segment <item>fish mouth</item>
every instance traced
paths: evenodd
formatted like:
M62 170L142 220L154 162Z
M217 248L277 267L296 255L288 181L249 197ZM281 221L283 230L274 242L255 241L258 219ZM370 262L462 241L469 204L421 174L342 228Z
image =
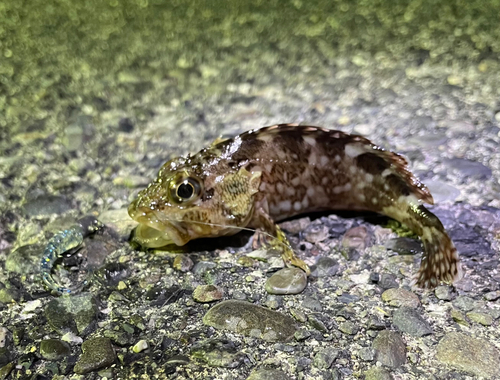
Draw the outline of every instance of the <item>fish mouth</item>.
M154 248L162 247L168 245L175 244L179 246L185 245L190 239L185 229L178 222L166 220L160 212L146 207L136 207L137 200L130 205L128 210L130 217L139 223L136 229L132 240L145 247Z

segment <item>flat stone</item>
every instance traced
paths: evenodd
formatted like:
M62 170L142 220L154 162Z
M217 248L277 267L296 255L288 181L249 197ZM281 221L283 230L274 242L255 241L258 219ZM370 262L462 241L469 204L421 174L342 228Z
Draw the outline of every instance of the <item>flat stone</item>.
M40 341L40 354L44 359L51 360L59 360L70 355L71 351L70 345L63 341L56 339L48 339Z
M329 277L333 276L337 274L340 266L337 261L329 257L320 257L314 266L311 267L311 277Z
M490 379L496 379L500 377L500 351L493 345L489 342L483 339L472 337L466 334L458 332L453 332L445 335L438 344L436 356L437 360L443 363L470 374Z
M44 248L44 246L37 244L29 245L22 246L11 252L8 256L5 262L5 269L8 271L17 273L22 274L27 274L38 273L40 270L40 262L41 258Z
M350 321L346 321L339 324L339 330L345 334L351 335L355 335L359 330L359 326L354 323Z
M295 322L292 318L275 311L243 301L229 300L220 303L216 305L207 312L203 318L203 322L207 325L212 326L218 329L226 329L243 335L255 337L268 341L285 341L291 339L297 329Z
M265 289L268 293L273 294L281 295L292 294L298 294L302 292L305 288L307 284L307 276L304 271L298 268L285 268L278 271L271 276L266 282Z
M409 334L413 336L419 337L431 334L433 332L429 324L421 315L416 309L408 307L401 307L394 312L393 318L393 322L396 327L401 331Z
M446 285L441 285L443 286L438 286L434 291L436 297L441 300L445 300L448 301L453 299L454 298L454 294L451 287Z
M72 207L70 203L66 198L58 196L50 195L41 195L37 197L28 201L23 207L26 214L31 217L46 217L55 214L59 215L69 211Z
M84 374L104 368L108 367L114 363L116 356L110 340L108 338L100 337L94 338L85 341L82 345L82 350L83 352L74 368L74 372L78 374Z
M471 311L466 314L467 317L472 321L478 323L485 326L489 326L493 324L493 318L491 315L484 313Z
M216 301L221 299L224 295L223 289L214 285L200 285L195 288L193 295L193 299L198 302L204 303Z
M458 171L463 177L468 178L480 179L484 180L490 178L492 174L492 170L488 167L479 162L461 158L455 158L451 159L445 159L444 162L446 164L450 167Z
M385 291L382 295L382 300L392 306L398 307L405 306L416 308L420 305L420 301L417 295L407 290L400 288L393 288Z
M328 348L323 348L321 349L315 354L313 364L316 367L320 369L326 369L330 368L335 360L339 355L339 350L333 348L327 347Z
M373 348L376 354L376 360L380 361L384 365L392 368L396 368L406 363L406 346L400 334L394 331L384 330L379 333L373 342Z
M370 241L370 236L366 227L362 226L358 226L350 229L345 233L342 239L342 246L346 248L353 248L359 250L364 250L368 245Z
M289 380L291 377L284 372L280 370L272 369L266 370L268 369L260 369L253 371L247 379L248 380Z
M304 236L305 240L309 242L314 244L315 243L323 241L328 238L329 234L329 230L327 226L323 225L309 225L304 232Z
M210 339L210 340L203 341L195 346L191 351L191 356L200 360L212 367L236 368L241 365L245 356L242 352L238 350L235 344L231 341L225 340Z
M365 377L365 380L392 380L393 378L388 370L382 367L378 367L374 366L364 373Z
M48 322L52 329L62 334L69 332L80 335L85 334L94 322L96 318L97 308L96 301L90 293L82 293L82 294L54 299L46 305L44 312Z

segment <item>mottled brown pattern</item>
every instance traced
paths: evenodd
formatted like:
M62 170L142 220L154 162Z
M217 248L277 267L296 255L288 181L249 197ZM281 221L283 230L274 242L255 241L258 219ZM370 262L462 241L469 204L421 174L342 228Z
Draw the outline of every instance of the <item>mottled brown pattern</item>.
M146 246L157 246L171 242L182 244L199 237L233 234L243 227L259 228L271 233L280 241L286 239L273 222L306 212L341 209L369 210L385 214L406 224L422 237L426 253L417 280L419 285L425 287L436 286L441 280L450 282L460 277L457 252L439 220L429 211L421 206L420 202L433 203L432 197L427 189L408 171L406 160L400 155L382 149L363 137L316 127L281 124L247 132L233 138L218 142L190 157L175 159L165 164L155 181L147 189L143 190L129 208L130 215L142 224L138 240ZM174 200L171 195L186 177L200 182L201 193L184 200ZM303 263L288 249L285 259L301 267Z

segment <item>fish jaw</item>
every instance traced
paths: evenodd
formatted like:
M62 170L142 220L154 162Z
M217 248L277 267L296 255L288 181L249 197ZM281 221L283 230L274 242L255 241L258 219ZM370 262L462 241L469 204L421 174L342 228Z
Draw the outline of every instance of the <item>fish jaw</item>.
M141 245L150 248L156 248L171 244L175 244L179 246L185 245L191 238L179 223L158 218L156 211L150 208L138 206L140 199L138 198L130 204L128 210L129 216L140 224L136 229L134 240Z

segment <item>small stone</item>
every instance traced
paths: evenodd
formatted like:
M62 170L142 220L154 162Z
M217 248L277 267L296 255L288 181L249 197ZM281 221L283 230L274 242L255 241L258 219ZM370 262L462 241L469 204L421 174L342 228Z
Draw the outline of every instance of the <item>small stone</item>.
M458 332L452 332L445 335L438 344L436 356L437 360L442 363L447 364L459 370L473 375L490 379L496 379L500 377L500 351L488 341L478 338L472 337L466 334Z
M368 245L370 241L371 236L370 236L366 227L362 226L358 226L350 229L345 233L342 239L342 246L346 248L353 248L359 250L364 250Z
M382 289L389 289L398 288L399 286L396 275L389 273L381 273L377 285Z
M196 358L206 363L210 366L213 367L236 368L240 366L244 358L244 354L238 350L236 346L233 342L226 340L209 339L197 344L192 350L191 353L192 357Z
M326 369L330 368L335 360L339 355L339 350L331 348L323 348L315 354L313 364L316 367L320 369Z
M40 263L41 257L43 250L43 246L36 244L28 245L22 246L11 252L8 256L5 262L5 269L8 271L17 273L22 274L27 274L38 273L40 269Z
M493 319L491 315L484 313L471 311L473 312L469 312L465 315L472 321L478 323L485 326L489 326L493 324Z
M310 337L311 335L311 334L308 330L301 328L295 332L294 336L297 341L303 341Z
M3 348L7 345L12 341L12 333L6 328L2 326L0 328L0 348Z
M71 353L71 349L69 344L63 341L56 339L47 339L40 342L40 355L45 359L53 361L59 360L70 355Z
M385 244L386 248L398 253L401 255L411 255L418 254L423 252L423 248L421 243L417 240L407 237L399 237L388 240Z
M5 304L13 302L19 301L20 297L19 291L17 289L13 288L4 288L0 289L0 302Z
M304 232L304 236L305 240L309 242L314 244L315 243L323 241L328 238L329 234L329 231L327 226L323 225L309 225Z
M364 347L360 349L358 353L358 357L362 359L364 361L373 361L375 357L375 350L369 347Z
M359 327L354 323L349 321L344 321L346 322L342 322L339 326L339 330L344 333L350 335L354 335L359 331Z
M135 353L138 353L148 349L148 344L146 340L140 340L132 347L132 351Z
M376 353L376 360L380 361L382 364L392 368L396 368L406 363L406 346L400 334L394 331L384 330L379 333L373 342L373 348Z
M294 318L298 321L302 323L304 323L307 321L307 317L306 314L301 311L297 309L290 309L290 312Z
M254 370L246 380L289 380L290 376L284 372L280 370L272 369L257 369L259 370Z
M114 363L116 356L110 340L108 338L100 337L94 338L85 341L82 345L82 350L83 352L74 368L74 372L78 374L84 374L104 368L108 367Z
M193 299L198 302L205 303L214 301L219 300L223 297L224 293L223 289L214 285L200 285L195 288L193 295Z
M460 324L465 325L469 325L465 317L460 311L456 309L452 309L450 313L450 314L454 321Z
M500 299L500 291L496 290L498 291L493 291L489 292L484 295L484 298L489 301L495 301L499 299Z
M211 269L215 268L217 265L216 263L208 261L198 261L194 266L192 270L193 273L200 276Z
M325 325L323 321L322 321L314 315L313 316L312 314L308 316L308 321L310 326L315 329L321 332L326 334L329 330L327 326Z
M374 366L364 373L365 377L365 380L393 380L393 378L390 373L389 371L382 367L380 367Z
M302 292L305 288L307 284L307 276L304 271L298 268L285 268L280 270L271 276L266 282L265 289L268 293L273 294L281 295L292 294L298 294Z
M60 297L49 302L46 306L44 312L48 322L52 329L62 334L68 332L72 332L76 334L84 335L88 329L90 329L96 319L97 307L96 302L91 293L83 293L69 297Z
M321 277L330 277L336 275L338 272L340 267L337 261L329 257L320 257L314 266L311 267L311 276L320 278Z
M465 312L473 310L476 306L476 301L473 299L469 297L465 296L459 296L452 302L453 306Z
M413 336L419 337L427 335L432 334L432 330L429 324L420 314L416 309L408 307L403 306L395 311L393 317L393 322L396 327L401 331L409 334Z
M382 300L390 305L395 307L406 306L416 308L420 305L420 301L417 295L407 290L400 288L393 288L385 291L382 295Z
M310 296L306 296L303 301L302 304L302 306L313 311L321 311L324 309L323 308L320 302L316 299Z
M441 300L446 300L448 301L453 299L453 292L450 286L445 285L443 286L438 286L434 291L436 297Z
M194 264L192 260L189 256L182 254L178 254L175 258L173 264L173 268L181 272L188 272L192 268Z
M205 315L203 319L204 324L220 329L230 330L239 334L260 338L267 341L286 341L292 337L297 329L293 319L278 312L267 309L244 301L228 300L220 303L211 308Z
M443 162L453 169L457 170L464 178L472 178L480 180L486 180L492 176L492 170L488 167L479 162L466 159L462 158L455 158L451 159L445 159Z

